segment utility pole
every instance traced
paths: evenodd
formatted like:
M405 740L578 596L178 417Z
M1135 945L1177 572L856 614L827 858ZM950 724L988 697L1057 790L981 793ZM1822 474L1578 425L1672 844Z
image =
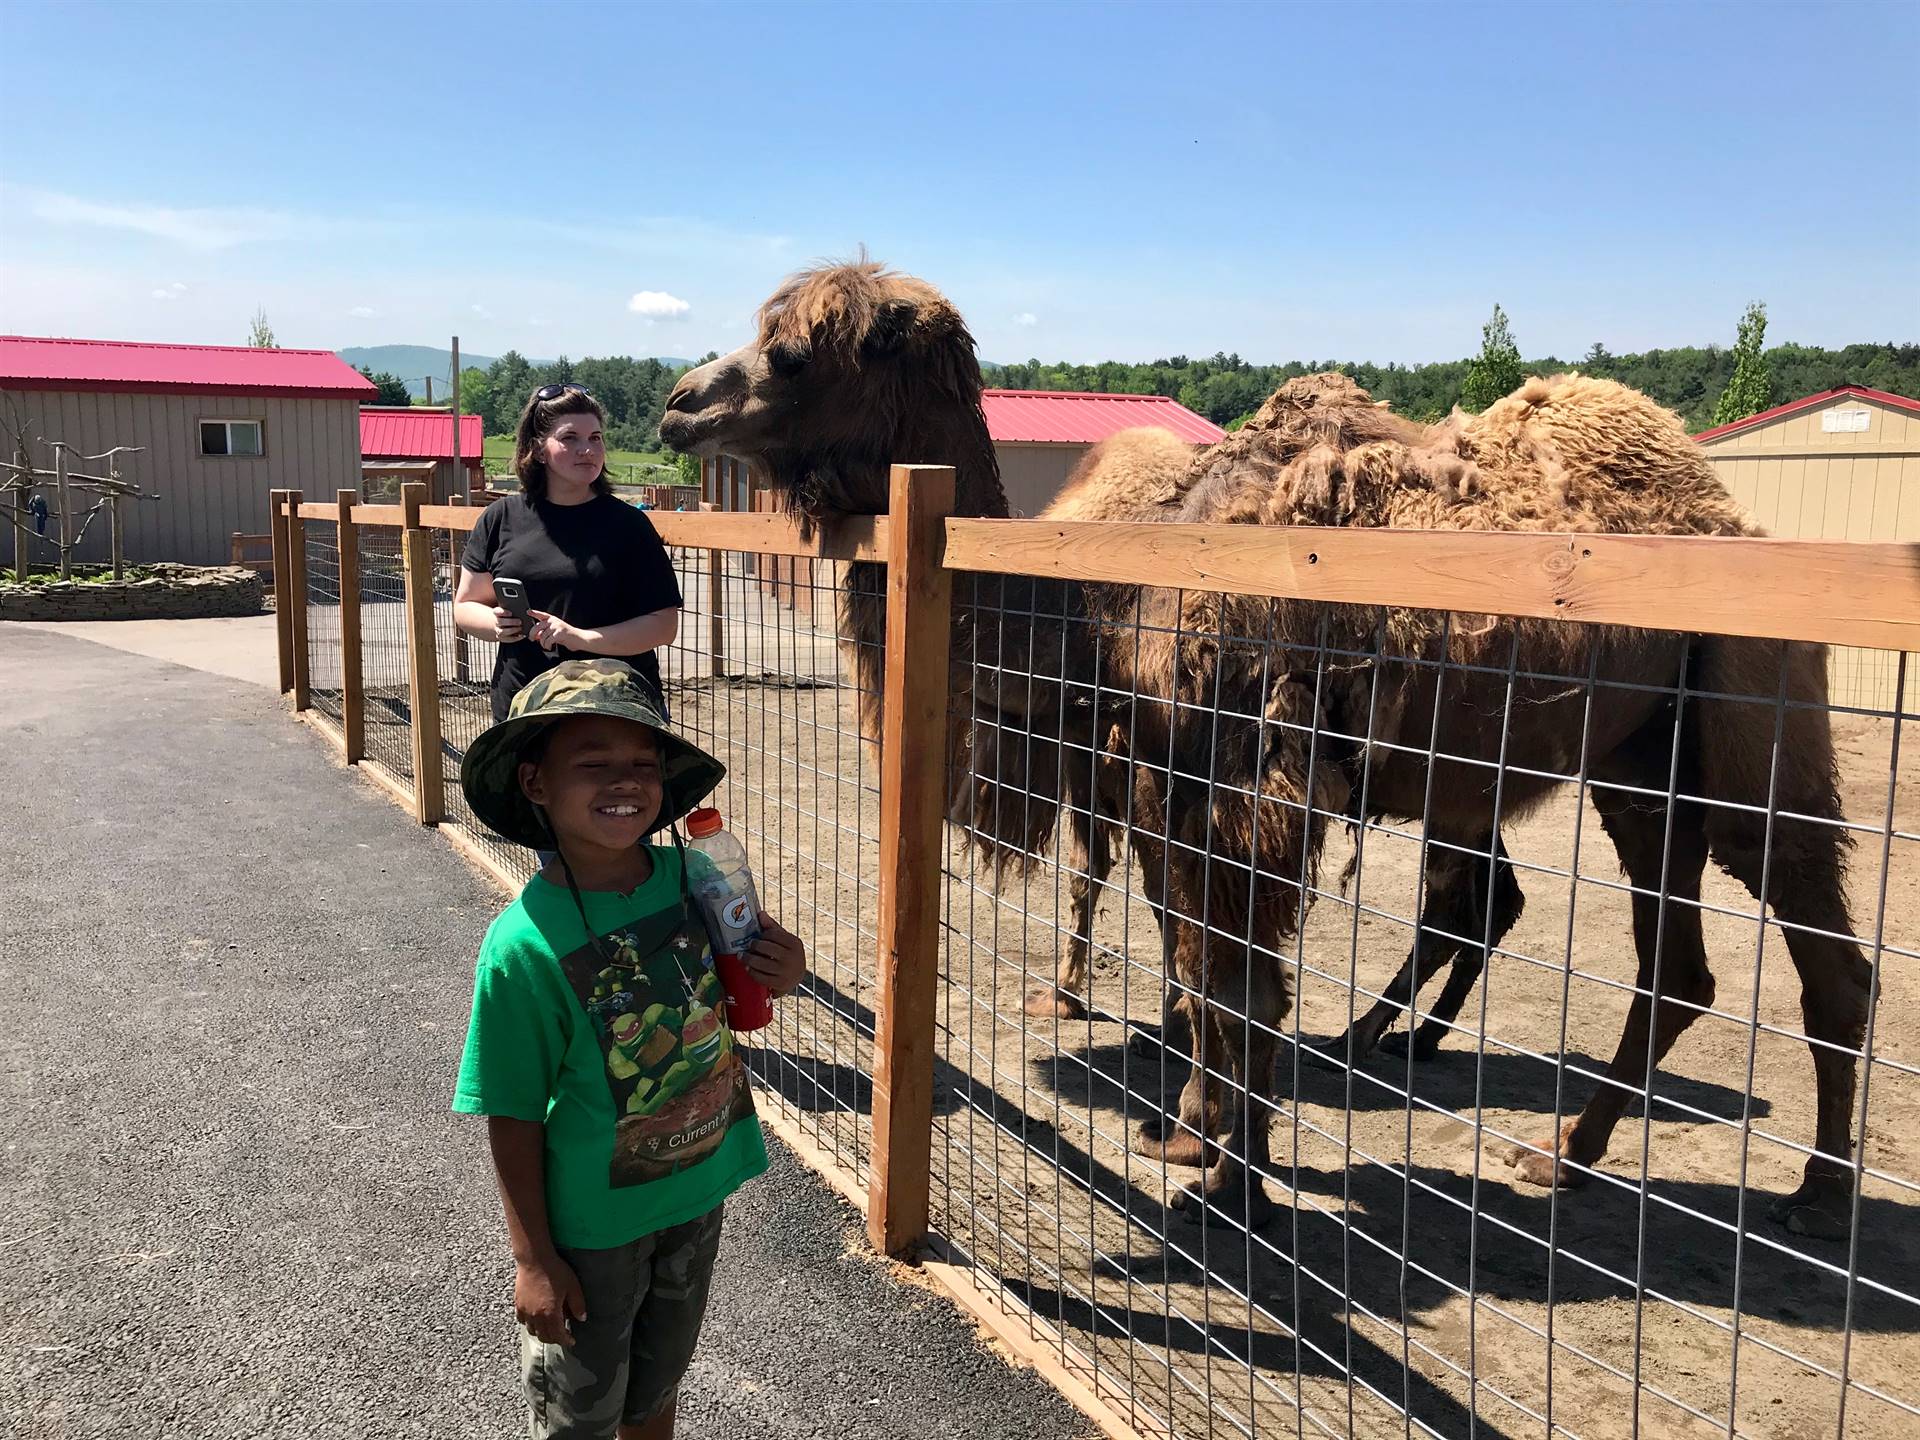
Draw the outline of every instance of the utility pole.
M424 377L426 391L425 395L426 403L430 408L433 404L433 376L430 374Z
M452 394L452 422L453 432L452 443L453 481L463 494L468 488L461 454L460 365L460 338L456 335L451 338L451 366L450 383Z

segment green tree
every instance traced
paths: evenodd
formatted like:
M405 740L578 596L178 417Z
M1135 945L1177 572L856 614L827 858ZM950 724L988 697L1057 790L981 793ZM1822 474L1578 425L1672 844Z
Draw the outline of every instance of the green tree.
M259 307L252 319L247 344L253 348L277 348L276 338L268 320L264 307Z
M360 373L377 386L379 392L372 403L382 406L410 406L412 402L410 391L405 381L387 372L373 372L368 366L360 366Z
M1471 364L1462 385L1459 402L1462 408L1474 413L1480 412L1518 387L1524 377L1519 351L1514 341L1503 309L1496 303L1491 318L1483 328L1483 345L1481 353Z
M483 428L487 433L499 433L494 423L496 399L488 371L477 367L468 367L462 370L460 377L460 405L462 413L482 416Z
M1733 367L1732 375L1714 406L1711 423L1716 426L1744 419L1771 407L1774 393L1769 360L1764 348L1766 316L1764 302L1752 302L1739 322L1736 342L1732 353Z

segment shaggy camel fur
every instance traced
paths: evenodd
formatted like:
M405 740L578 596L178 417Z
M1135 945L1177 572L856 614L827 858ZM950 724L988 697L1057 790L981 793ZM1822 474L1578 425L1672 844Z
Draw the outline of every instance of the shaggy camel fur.
M1847 932L1840 831L1814 822L1840 818L1827 720L1821 709L1745 710L1719 694L1824 698L1820 648L1481 617L983 577L958 595L954 631L957 773L971 775L974 836L1021 852L1082 766L1060 764L1060 752L1094 755L1119 724L1138 773L1167 757L1154 783L1167 824L1165 916L1196 1059L1176 1127L1143 1127L1143 1143L1156 1146L1226 1134L1190 1148L1213 1165L1187 1203L1257 1225L1272 1206L1263 1189L1276 1032L1291 1003L1279 958L1318 866L1329 816L1424 817L1427 892L1415 948L1398 988L1410 997L1456 935L1494 944L1518 909L1496 828L1539 801L1584 758L1595 801L1631 881L1640 984L1608 1080L1560 1135L1515 1157L1521 1179L1572 1184L1600 1158L1628 1097L1713 994L1694 899L1709 855L1759 893L1785 923L1815 1052L1818 1133L1802 1187L1775 1212L1794 1229L1842 1233L1851 1202L1849 1117L1870 972ZM1739 534L1748 528L1674 418L1623 387L1575 377L1533 382L1483 415L1420 428L1387 413L1341 376L1283 386L1253 426L1200 456L1163 511L1187 521ZM676 448L747 455L810 520L886 509L888 463L904 458L956 465L962 513L1004 514L969 338L956 312L930 287L862 263L797 275L767 303L755 342L682 378L661 431ZM853 566L844 602L868 693L877 694L883 624L874 577ZM1735 806L1766 806L1769 780L1778 813L1766 866L1764 816ZM1035 616L1030 626L975 624L996 612Z

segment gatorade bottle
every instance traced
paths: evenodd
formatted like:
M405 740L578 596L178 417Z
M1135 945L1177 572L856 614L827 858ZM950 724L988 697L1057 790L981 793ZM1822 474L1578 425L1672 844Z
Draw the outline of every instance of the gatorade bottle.
M728 1025L735 1033L757 1030L773 1018L770 990L749 975L743 958L746 949L760 936L758 894L743 848L735 837L724 830L722 817L715 808L700 808L688 815L690 888L706 923L715 954L715 965L726 993Z

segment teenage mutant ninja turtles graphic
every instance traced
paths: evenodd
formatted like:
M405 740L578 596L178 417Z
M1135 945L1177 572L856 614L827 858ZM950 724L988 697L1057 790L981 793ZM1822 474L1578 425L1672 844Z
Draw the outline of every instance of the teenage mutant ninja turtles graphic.
M697 919L673 914L602 937L601 947L585 946L560 962L594 1027L603 1053L617 1125L609 1181L615 1187L645 1183L693 1165L717 1149L732 1124L753 1112L748 1083L724 1018L724 994L704 930Z

